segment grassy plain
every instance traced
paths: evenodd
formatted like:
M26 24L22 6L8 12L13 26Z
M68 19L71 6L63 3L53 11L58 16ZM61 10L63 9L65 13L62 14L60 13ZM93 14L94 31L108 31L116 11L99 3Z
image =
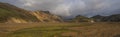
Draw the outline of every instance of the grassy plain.
M17 24L19 23L13 23L15 24L11 23L1 23L0 26L0 37L120 37L120 23L116 22L106 22L92 23L82 22L80 23L23 23L19 24L21 23Z

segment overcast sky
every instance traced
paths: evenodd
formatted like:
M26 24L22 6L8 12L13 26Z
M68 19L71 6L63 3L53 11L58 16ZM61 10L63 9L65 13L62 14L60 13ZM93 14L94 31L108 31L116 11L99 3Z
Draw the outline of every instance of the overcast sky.
M12 4L21 8L23 8L29 10L48 10L53 14L64 16L70 17L71 16L81 15L88 16L99 15L97 14L103 15L107 15L116 14L120 13L120 0L0 0L2 2L4 2Z

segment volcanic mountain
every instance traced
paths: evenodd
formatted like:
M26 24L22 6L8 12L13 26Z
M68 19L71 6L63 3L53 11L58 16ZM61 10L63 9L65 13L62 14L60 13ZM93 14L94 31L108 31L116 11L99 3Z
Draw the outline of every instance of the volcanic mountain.
M30 11L22 9L10 4L6 3L0 3L0 23L25 23L38 22L62 22L62 20L59 16L51 14L49 11Z

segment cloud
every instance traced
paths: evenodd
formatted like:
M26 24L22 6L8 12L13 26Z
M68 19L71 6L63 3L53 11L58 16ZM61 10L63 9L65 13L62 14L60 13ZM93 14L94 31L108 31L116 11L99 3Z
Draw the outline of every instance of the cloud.
M68 13L71 11L69 10L71 5L67 5L66 7L66 4L62 4L62 5L59 6L59 4L55 9L49 10L54 14L64 16L70 16L72 14ZM63 13L64 13L64 14L63 15Z
M0 0L0 1L9 3L17 6L21 8L23 8L29 10L48 10L53 14L64 16L69 16L73 17L77 15L91 16L100 14L101 15L107 15L116 14L120 13L120 12L116 12L116 13L112 11L114 11L120 9L120 0Z

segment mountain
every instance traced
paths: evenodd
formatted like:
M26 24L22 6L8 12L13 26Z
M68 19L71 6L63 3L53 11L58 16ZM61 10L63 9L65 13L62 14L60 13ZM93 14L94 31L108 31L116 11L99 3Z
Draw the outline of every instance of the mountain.
M120 22L120 14L113 14L115 15L105 16L101 16L99 15L98 17L98 15L91 17L97 22Z
M36 22L61 22L62 21L60 17L49 13L49 11L28 11L17 7L13 5L7 4L9 3L0 3L0 23L23 23Z
M70 20L73 22L91 22L92 20L93 19L80 15L79 15L74 18Z
M90 17L94 19L94 21L98 22L102 22L105 17L106 16L97 15L92 17Z
M67 19L66 22L94 22L93 19L80 15L76 16L76 17L71 19Z
M41 10L35 11L28 11L17 7L13 5L11 5L7 3L0 3L0 23L26 23L39 22L64 22L62 21L67 22L94 22L92 21L101 22L120 22L120 14L116 14L108 16L105 16L97 15L90 18L83 16L79 15L74 18L68 19L63 20L61 17L50 13L49 11L39 11Z
M51 13L48 11L34 11L29 13L32 14L34 17L35 15L37 19L42 22L62 22L62 19L60 17L53 14L49 14Z
M120 14L112 14L114 15L106 16L97 15L89 18L84 16L79 15L72 19L70 19L66 22L120 22Z

